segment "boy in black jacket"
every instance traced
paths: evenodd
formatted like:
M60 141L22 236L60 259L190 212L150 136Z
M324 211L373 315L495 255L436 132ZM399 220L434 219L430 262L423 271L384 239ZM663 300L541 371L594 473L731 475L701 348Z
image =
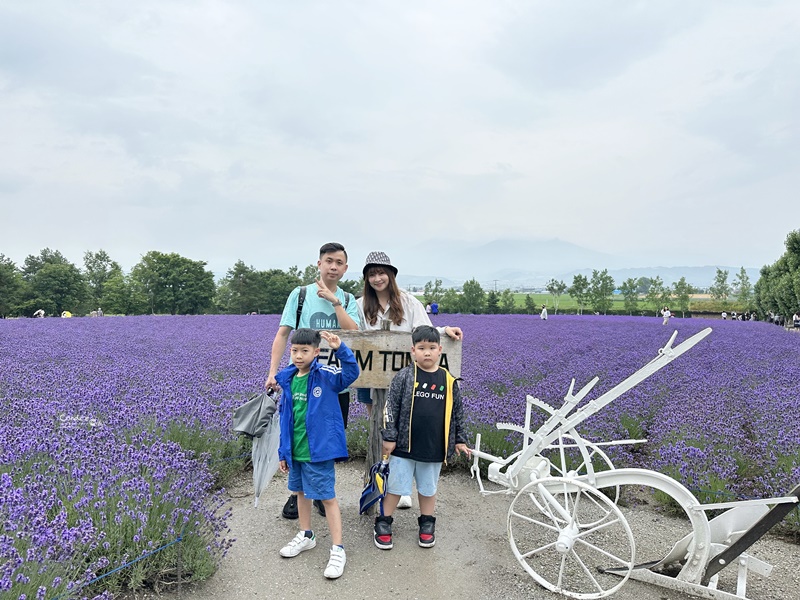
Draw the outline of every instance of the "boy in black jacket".
M412 480L416 482L420 510L418 544L426 549L435 545L435 519L434 515L437 486L442 463L454 454L465 453L468 457L472 454L467 446L460 392L455 378L439 364L442 349L438 331L433 327L425 325L413 329L411 353L415 363L404 368L393 378L388 394L382 434L384 455L391 455L387 492L383 503L384 515L375 518L374 541L378 548L387 550L393 548L392 535L393 513L401 496L412 494Z

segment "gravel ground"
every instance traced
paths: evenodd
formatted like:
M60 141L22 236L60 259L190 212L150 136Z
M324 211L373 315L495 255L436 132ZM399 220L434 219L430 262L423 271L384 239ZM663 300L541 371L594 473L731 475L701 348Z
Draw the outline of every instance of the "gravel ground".
M539 586L515 560L506 534L506 517L513 496L500 494L482 497L475 482L462 472L444 474L440 482L437 507L437 546L423 550L416 543L416 498L413 508L395 513L394 550L379 551L372 542L372 519L357 513L364 464L358 460L337 466L337 490L342 511L348 561L343 577L333 581L323 578L331 540L323 518L314 513L313 524L317 535L318 547L291 559L282 559L277 551L297 533L297 522L283 519L279 514L287 496L285 478L278 476L261 497L259 508L253 507L251 479L243 474L229 489L233 512L229 524L236 541L213 578L200 584L183 585L181 597L196 600L242 599L363 598L441 598L559 600L564 598ZM750 549L753 555L775 566L769 579L750 574L747 596L755 600L800 599L800 546L769 536ZM637 561L657 559L689 530L683 520L670 517L648 505L642 504L625 512L636 538ZM620 600L677 600L691 597L681 593L630 580L613 597ZM735 574L727 574L720 587L734 592ZM138 600L154 597L150 594L136 594ZM177 599L177 592L165 596Z

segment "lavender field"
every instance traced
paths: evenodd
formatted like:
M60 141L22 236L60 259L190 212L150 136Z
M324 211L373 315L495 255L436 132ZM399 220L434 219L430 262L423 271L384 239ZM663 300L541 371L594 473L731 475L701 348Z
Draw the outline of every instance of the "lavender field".
M0 320L0 581L0 596L14 598L111 597L114 590L172 577L179 545L185 577L206 578L231 544L220 481L227 470L242 468L244 444L229 431L231 412L248 394L262 389L278 315ZM724 492L734 498L783 494L800 480L800 401L797 390L800 337L764 323L673 319L665 328L657 318L552 316L546 323L528 315L439 316L437 324L459 325L465 332L462 387L470 429L486 434L497 420L522 423L527 393L558 406L574 377L579 387L596 375L601 378L590 398L607 390L649 361L677 328L679 341L710 325L715 332L689 352L588 420L579 431L591 440L646 436L650 443L614 452L614 466L641 466L669 473L701 496ZM486 435L487 450L505 454L519 440ZM358 430L361 407L351 408L352 431ZM113 570L140 557L146 558L117 572ZM84 583L111 574L87 589Z

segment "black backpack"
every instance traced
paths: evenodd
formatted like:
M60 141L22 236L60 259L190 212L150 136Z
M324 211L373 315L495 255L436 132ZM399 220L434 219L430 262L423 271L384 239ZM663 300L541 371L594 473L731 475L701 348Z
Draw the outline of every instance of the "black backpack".
M300 286L299 291L298 303L296 315L296 322L295 329L299 329L299 324L303 307L307 291L306 286ZM346 311L348 307L350 300L351 294L345 291L345 300L344 307Z

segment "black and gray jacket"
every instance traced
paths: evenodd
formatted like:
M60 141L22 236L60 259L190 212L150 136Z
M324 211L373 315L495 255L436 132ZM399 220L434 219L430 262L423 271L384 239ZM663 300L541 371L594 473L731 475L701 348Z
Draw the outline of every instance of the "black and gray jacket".
M412 363L399 371L392 380L387 396L382 428L381 432L383 440L396 443L398 448L410 452L411 442L409 433L413 410L415 382L417 365ZM445 369L440 367L446 375L445 440L446 450L445 455L447 459L452 457L457 443L467 443L462 403L459 388L454 377Z

